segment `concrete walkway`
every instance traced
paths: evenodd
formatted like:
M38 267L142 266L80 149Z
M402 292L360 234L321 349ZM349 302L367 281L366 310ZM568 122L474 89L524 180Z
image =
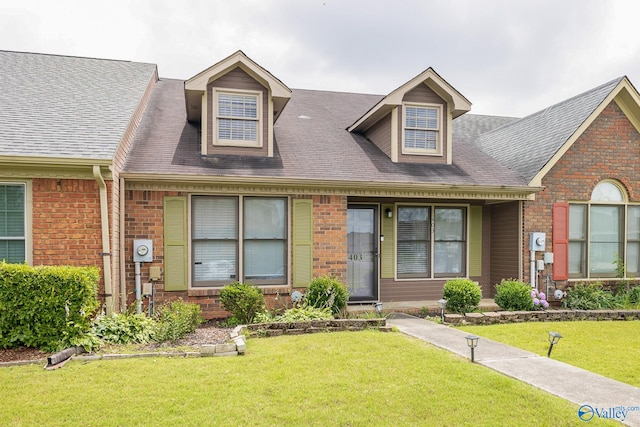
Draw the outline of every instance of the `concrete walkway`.
M597 411L604 415L603 410L609 418L615 418L627 425L640 427L640 388L635 387L561 362L481 337L477 346L474 359L479 364L529 384L580 406L575 417L587 421L590 416L598 418ZM387 320L387 325L396 327L404 333L470 359L470 350L467 345L465 337L470 334L460 330L401 313L393 313Z

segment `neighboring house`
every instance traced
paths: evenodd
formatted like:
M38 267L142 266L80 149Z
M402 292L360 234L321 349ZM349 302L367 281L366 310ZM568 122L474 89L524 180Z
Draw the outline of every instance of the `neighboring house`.
M152 266L156 303L180 298L199 303L208 318L225 316L218 300L221 287L234 281L249 281L261 287L272 307L285 303L292 289L304 289L315 275L335 275L348 285L353 303L427 301L441 298L444 281L463 276L480 282L484 297L491 297L502 278L531 279L530 232L547 233L534 260L543 260L543 252L554 253L554 264L544 266L562 290L573 280L614 278L616 256L624 260L631 276L640 269L640 190L634 173L640 149L640 97L626 78L620 78L523 119L468 114L472 104L430 67L386 96L291 89L240 51L187 80L157 79L154 65L0 51L14 66L0 62L2 98L19 98L21 105L0 105L0 148L3 152L1 175L7 198L18 188L25 188L24 231L16 240L9 229L3 232L8 252L22 238L24 261L36 263L102 264L105 257L104 293L112 296L115 309L134 302L135 294L134 241L152 240L152 261L140 264L141 282L149 282ZM38 206L32 183L42 180L50 188ZM78 120L78 116L96 107L102 114L88 126ZM28 132L8 121L15 114L28 120ZM85 195L75 195L61 186L85 186ZM5 219L14 216L13 206L1 205ZM38 76L44 87L36 88L29 75ZM87 220L79 223L70 213L86 214ZM52 155L44 169L37 159ZM86 226L93 234L76 231ZM61 221L47 215L56 211ZM71 169L80 176L62 174Z

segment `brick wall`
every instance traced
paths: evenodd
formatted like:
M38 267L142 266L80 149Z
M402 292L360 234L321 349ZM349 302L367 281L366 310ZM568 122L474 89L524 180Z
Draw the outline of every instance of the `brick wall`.
M323 195L313 197L314 221L314 276L330 275L339 278L342 282L346 282L347 276L347 200L346 196L333 196Z
M95 180L67 179L53 179L37 178L32 181L33 212L32 217L33 265L54 265L99 266L102 271L102 243L99 188ZM101 274L99 294L104 294L103 274ZM108 192L111 193L111 182L107 182Z
M599 181L606 179L616 179L624 185L631 202L639 202L640 176L636 171L640 154L640 135L626 117L615 102L611 102L548 173L542 182L545 189L536 195L536 201L525 201L524 244L523 250L525 275L527 282L529 275L529 233L535 231L547 232L546 251L552 251L552 207L555 202L586 201L590 199L592 190ZM538 253L538 259L542 258Z

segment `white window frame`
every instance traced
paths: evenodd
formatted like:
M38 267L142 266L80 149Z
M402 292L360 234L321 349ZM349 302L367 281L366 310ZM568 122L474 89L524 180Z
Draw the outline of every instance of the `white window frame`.
M23 222L24 231L23 236L4 236L0 237L0 241L24 241L24 250L22 262L26 262L28 264L32 264L31 255L31 220L30 222L31 214L31 182L17 181L1 181L0 185L5 186L19 186L23 188L24 194L23 218L24 224Z
M412 281L430 279L440 280L461 277L469 277L469 242L470 224L469 217L470 205L464 204L435 204L413 203L398 203L394 209L394 234L395 238L394 247L394 256L395 262L394 271L395 281ZM428 241L430 245L429 274L422 276L417 275L413 276L400 276L398 273L398 231L399 209L404 207L422 207L430 209L430 235ZM436 243L435 234L435 210L438 208L448 208L463 209L464 219L463 227L464 235L463 266L463 271L457 275L435 274L435 247Z
M443 106L439 104L419 103L402 103L402 137L401 146L402 154L415 155L442 156L443 150ZM424 127L407 127L406 123L407 119L407 107L430 109L435 109L437 113L437 119L438 125L436 128ZM436 145L435 149L424 148L426 149L406 147L405 143L406 133L407 129L430 131L436 132Z
M259 148L263 146L263 92L259 91L226 89L218 88L213 87L212 90L212 103L213 129L212 144L218 146L248 147ZM221 116L219 110L219 95L251 96L256 98L256 113L257 117L254 119L244 117L228 116ZM219 125L220 119L231 119L236 120L251 121L255 122L257 127L256 132L256 141L246 140L224 139L219 138Z
M627 190L617 181L609 179L605 179L596 184L592 193L592 199L588 201L575 201L569 202L569 207L574 206L583 206L585 210L582 227L584 235L584 239L573 239L569 238L569 248L571 248L571 243L579 243L582 247L583 256L580 261L582 273L569 273L569 280L582 280L586 279L601 280L605 280L615 278L615 267L613 268L614 272L605 274L591 273L591 252L593 243L591 233L592 206L610 206L619 208L621 213L620 223L618 229L619 244L622 249L618 255L624 262L627 267L629 264L629 243L637 242L637 239L630 239L628 234L629 208L639 208L640 204L629 202ZM620 192L622 200L608 201L610 200L597 200L601 196L600 189L605 188L599 186L604 183L615 186ZM631 276L635 276L638 272L631 271ZM625 278L630 277L625 270ZM571 223L567 225L571 228Z

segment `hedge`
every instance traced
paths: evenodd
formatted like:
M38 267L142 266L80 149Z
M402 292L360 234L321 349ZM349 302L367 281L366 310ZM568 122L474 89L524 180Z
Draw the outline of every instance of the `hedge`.
M0 265L0 348L13 348L23 346L37 348L47 351L55 351L77 344L78 339L91 330L91 318L99 306L97 295L97 285L99 278L99 269L94 267L46 266L32 267L25 264L9 264L2 261Z

